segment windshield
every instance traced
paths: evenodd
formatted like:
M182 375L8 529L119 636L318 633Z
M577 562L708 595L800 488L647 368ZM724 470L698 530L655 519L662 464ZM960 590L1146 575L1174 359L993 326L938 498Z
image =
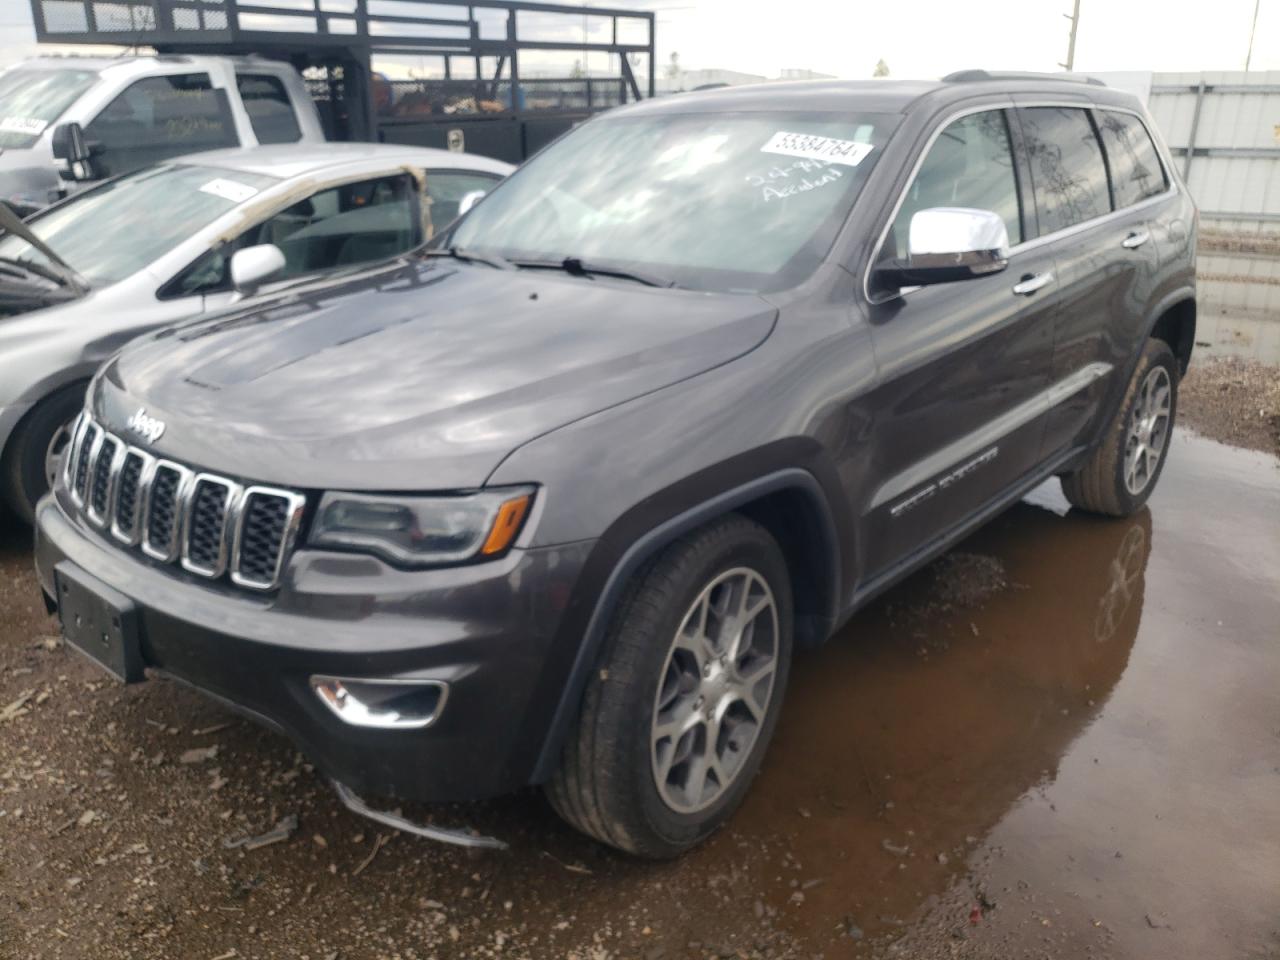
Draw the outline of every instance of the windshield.
M218 217L278 181L274 177L206 166L162 165L127 175L94 188L27 222L28 228L92 285L109 285L145 267ZM0 237L0 257L49 266L49 260L16 234Z
M23 149L31 147L47 127L52 123L85 91L99 78L95 71L72 69L42 70L16 68L0 75L0 149Z
M793 286L809 275L824 256L854 202L896 119L883 114L771 113L661 114L601 118L587 123L538 154L460 222L444 243L462 250L496 254L511 260L561 261L572 256L590 267L628 269L669 280L682 287L703 290L764 292Z

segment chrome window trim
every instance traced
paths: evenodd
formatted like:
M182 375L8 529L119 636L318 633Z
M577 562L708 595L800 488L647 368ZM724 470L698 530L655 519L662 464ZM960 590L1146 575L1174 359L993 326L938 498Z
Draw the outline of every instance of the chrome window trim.
M106 527L113 511L113 496L116 476L119 469L126 444L114 435L109 433L105 429L99 428L99 434L95 441L89 473L86 478L85 501L85 515L92 524L100 528ZM107 487L104 510L100 513L94 509L94 490L98 465L102 450L108 439L114 444L115 448L108 468Z
M862 293L868 303L879 305L907 295L921 287L907 288L876 298L870 292L870 275L879 259L889 232L922 165L939 136L952 123L966 116L997 110L1013 110L1041 107L1059 107L1099 111L1108 110L1128 114L1137 118L1152 140L1169 186L1164 192L1130 205L1012 246L1009 251L1010 261L1019 254L1095 227L1149 205L1164 201L1180 192L1178 181L1172 174L1172 168L1163 152L1161 142L1153 135L1142 113L1126 107L1100 104L1088 99L1074 100L1045 100L1035 99L1024 102L1012 100L992 102L965 107L945 116L932 131L912 167L911 172L885 221L864 269L862 279ZM1028 190L1033 210L1035 205L1034 184L1027 184Z
M183 499L181 512L180 565L186 571L214 579L226 571L229 550L228 531L232 524L238 521L238 506L243 488L238 484L218 475L201 472L194 475ZM189 558L189 542L191 531L191 521L197 492L203 482L222 487L225 491L223 501L224 515L219 537L217 558L213 567L204 567Z
M181 464L165 459L158 459L152 469L152 483L149 483L143 503L142 529L140 542L142 551L145 555L161 562L170 563L177 558L182 538L184 500L189 493L189 489L194 472ZM177 472L179 477L178 484L175 490L175 514L174 529L170 548L166 551L159 550L152 546L150 536L150 512L155 476L162 469L171 469Z
M233 541L230 568L230 578L235 585L258 590L269 590L278 585L285 558L290 554L300 528L306 502L305 496L292 491L268 486L252 485L244 489L238 503L233 533ZM251 497L256 495L276 497L286 499L288 515L270 580L264 581L245 576L240 572L244 511Z
M136 546L140 543L143 524L143 509L146 504L146 497L157 461L155 457L146 451L134 446L127 446L117 476L116 489L113 491L111 533L118 541L130 546ZM131 455L141 457L142 467L139 474L137 499L135 504L133 522L127 531L119 525L118 478L127 459Z

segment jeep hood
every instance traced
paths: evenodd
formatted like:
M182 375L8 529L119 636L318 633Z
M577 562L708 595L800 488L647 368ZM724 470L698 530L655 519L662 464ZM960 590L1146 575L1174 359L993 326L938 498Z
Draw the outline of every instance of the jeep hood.
M142 444L124 425L140 407L166 426L151 450L192 465L245 479L306 488L445 490L479 487L504 457L521 444L562 425L724 364L753 349L771 333L776 309L757 296L656 289L622 281L535 271L507 271L453 261L415 261L293 290L285 297L158 332L131 343L102 369L93 392L94 411L115 433Z

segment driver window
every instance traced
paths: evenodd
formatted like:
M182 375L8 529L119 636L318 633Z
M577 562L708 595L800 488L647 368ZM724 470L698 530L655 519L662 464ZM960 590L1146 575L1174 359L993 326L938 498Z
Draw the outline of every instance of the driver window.
M274 244L285 254L286 266L276 279L284 279L388 258L412 249L422 241L422 226L417 216L416 183L407 173L332 187L304 199L252 226L231 241L209 251L180 274L161 293L162 298L231 291L229 260L237 250L260 244Z
M962 117L948 125L935 140L907 191L892 226L886 250L893 250L898 258L906 258L911 217L918 211L933 207L969 207L994 212L1004 220L1012 247L1023 240L1018 190L1014 169L1012 148L1004 110L992 110Z

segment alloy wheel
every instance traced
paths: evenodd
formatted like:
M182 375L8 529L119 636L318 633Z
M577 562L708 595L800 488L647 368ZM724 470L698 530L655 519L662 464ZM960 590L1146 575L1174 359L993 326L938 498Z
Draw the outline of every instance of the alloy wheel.
M1155 366L1144 379L1129 418L1124 459L1124 482L1129 493L1136 496L1142 493L1150 483L1159 466L1169 436L1172 399L1172 387L1168 372L1163 366Z
M650 733L652 773L664 804L681 813L696 813L716 803L742 770L762 729L771 701L778 664L779 622L777 603L768 583L756 570L739 566L720 574L704 587L686 613L669 649L655 699Z

